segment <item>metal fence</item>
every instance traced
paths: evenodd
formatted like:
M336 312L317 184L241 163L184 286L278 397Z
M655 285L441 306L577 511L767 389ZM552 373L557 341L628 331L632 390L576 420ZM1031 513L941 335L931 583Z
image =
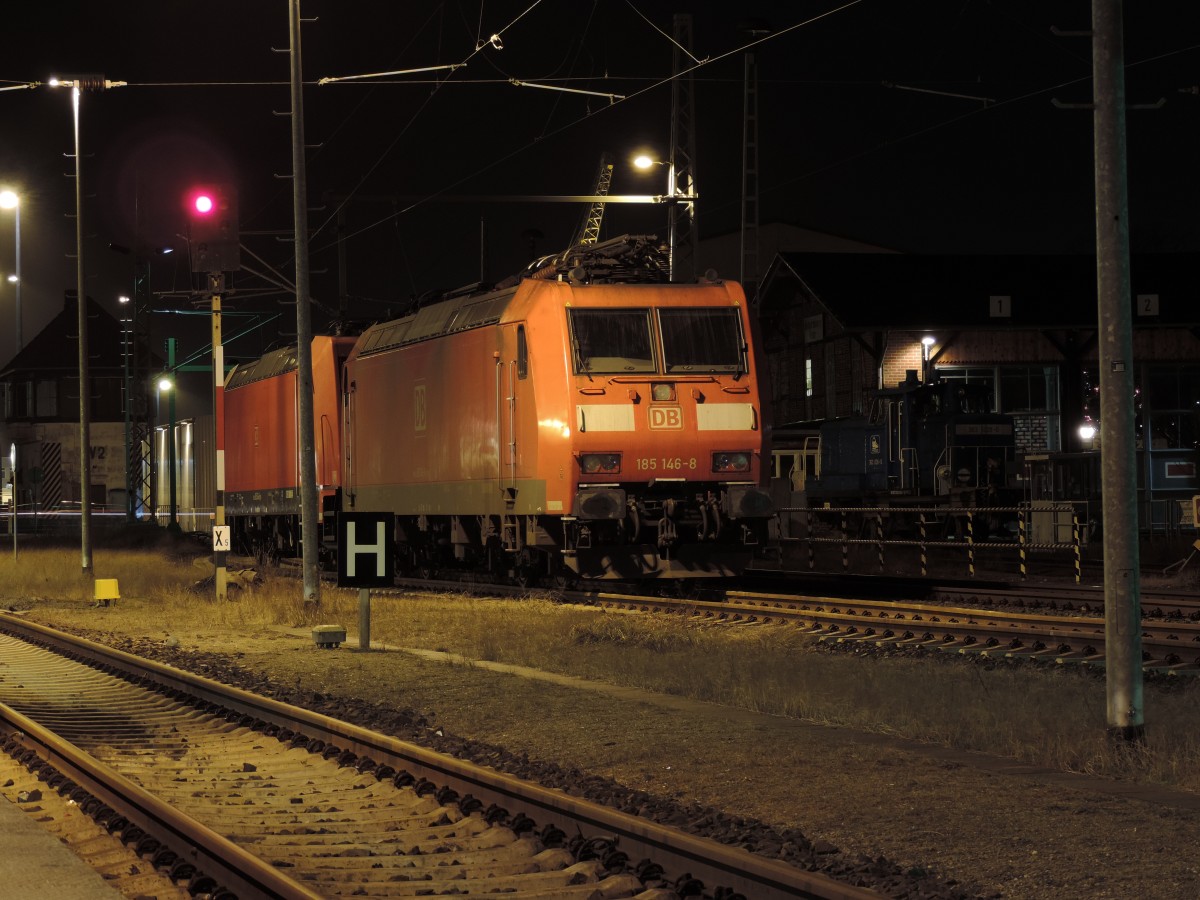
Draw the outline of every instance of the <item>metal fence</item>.
M980 507L781 507L781 542L803 546L810 571L816 568L816 550L823 545L840 549L842 572L849 572L852 548L873 548L879 571L884 572L893 549L915 548L922 577L928 574L930 551L947 552L962 559L970 576L975 577L978 555L996 553L1001 565L1006 565L1005 552L1025 580L1031 555L1060 559L1073 565L1075 582L1081 581L1082 549L1087 539L1080 526L1082 511L1072 504L1025 504L1014 506Z

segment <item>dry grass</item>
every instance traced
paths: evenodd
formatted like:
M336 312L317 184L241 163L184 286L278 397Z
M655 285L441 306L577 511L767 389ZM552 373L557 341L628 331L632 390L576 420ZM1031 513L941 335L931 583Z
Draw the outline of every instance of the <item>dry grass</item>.
M1056 769L1157 782L1200 791L1200 683L1185 677L1167 686L1147 685L1145 699L1148 741L1134 752L1113 745L1105 737L1105 685L1095 674L1051 666L974 665L901 656L879 658L829 652L795 630L783 625L717 624L675 617L614 613L535 600L484 600L467 597L413 595L372 599L372 641L376 644L446 651L474 659L517 664L763 712L896 735L967 750L985 751ZM218 605L209 590L194 592L189 587L212 572L210 563L194 566L195 545L181 547L167 566L160 552L133 550L97 552L93 569L98 577L118 577L123 597L153 598L157 622L145 622L145 634L223 628L244 631L335 622L345 625L354 641L359 615L357 592L325 588L319 609L306 608L295 581L270 579ZM8 598L79 599L78 556L64 550L24 550L17 562L0 556L0 577Z

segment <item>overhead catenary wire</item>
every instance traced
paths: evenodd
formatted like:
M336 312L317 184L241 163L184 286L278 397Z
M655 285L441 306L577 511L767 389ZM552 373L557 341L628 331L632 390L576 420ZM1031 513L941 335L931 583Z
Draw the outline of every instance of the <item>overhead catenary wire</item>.
M423 198L341 237L345 240L367 232L405 214L508 161L549 137L556 136L599 114L615 109L622 104L689 74L702 67L746 51L751 48L822 20L859 5L866 0L850 0L848 2L756 39L729 51L700 61L688 69L654 81L650 84L611 103L596 113L576 119L551 131L542 133L537 140L528 142L470 173L466 174ZM405 126L405 131L425 107L423 106ZM332 221L331 216L314 233L318 233ZM382 156L371 169L382 163ZM351 197L353 193L342 201L343 206ZM516 20L501 30L507 30ZM393 142L385 153L390 152ZM360 179L359 186L363 183L365 179Z

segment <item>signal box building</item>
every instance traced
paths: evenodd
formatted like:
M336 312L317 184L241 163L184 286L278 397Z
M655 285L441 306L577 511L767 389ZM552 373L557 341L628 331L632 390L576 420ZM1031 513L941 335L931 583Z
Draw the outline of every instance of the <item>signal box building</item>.
M960 381L987 386L993 411L1012 415L1018 450L1030 457L1095 454L1100 436L1081 437L1081 425L1098 424L1100 387L1096 263L1092 256L926 256L880 253L796 253L778 253L761 283L756 303L770 368L776 425L866 414L874 390L896 386L912 377ZM1175 502L1197 492L1197 449L1200 437L1200 254L1157 254L1132 258L1133 358L1137 396L1138 479L1145 524L1162 515L1179 522ZM1154 512L1165 499L1173 512Z

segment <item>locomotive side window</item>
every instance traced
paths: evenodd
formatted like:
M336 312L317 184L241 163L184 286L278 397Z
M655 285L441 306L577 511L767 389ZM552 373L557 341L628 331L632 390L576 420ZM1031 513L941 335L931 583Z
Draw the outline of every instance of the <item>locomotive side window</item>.
M649 311L645 309L570 309L569 314L574 369L576 374L648 372L656 372L652 343Z
M711 372L745 372L745 342L742 336L740 320L737 309L719 308L659 309L666 373Z
M517 331L517 359L516 363L518 379L526 379L528 375L528 347L526 333L524 325L519 325Z

